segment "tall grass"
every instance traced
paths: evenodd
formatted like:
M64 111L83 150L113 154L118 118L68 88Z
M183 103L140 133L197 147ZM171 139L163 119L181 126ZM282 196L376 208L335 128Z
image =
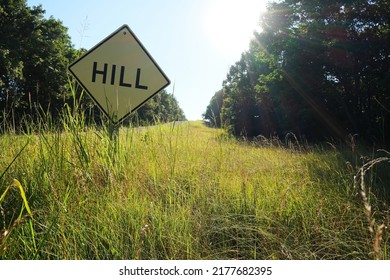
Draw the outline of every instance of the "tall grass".
M61 129L48 129L43 124L33 127L28 135L17 135L11 132L0 135L0 171L5 171L0 180L0 225L2 229L0 258L5 259L377 259L388 259L389 238L385 228L389 226L389 209L386 201L375 196L374 187L381 177L377 170L368 167L358 156L356 150L350 151L306 146L293 140L284 142L260 138L254 141L239 141L229 138L224 131L205 127L201 122L172 123L143 128L121 127L114 143L108 126L85 126L82 115L76 110L65 108ZM359 193L354 175L361 174L361 165L364 171L364 186L370 185L364 191L366 199ZM373 233L369 228L374 218ZM371 208L368 216L367 203Z

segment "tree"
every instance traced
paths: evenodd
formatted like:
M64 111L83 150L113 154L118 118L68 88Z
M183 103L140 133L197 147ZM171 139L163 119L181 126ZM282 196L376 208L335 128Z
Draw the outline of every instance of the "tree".
M270 95L262 90L269 87L259 86L259 79L266 77L269 79L274 73L272 61L265 55L261 45L253 40L248 51L242 54L240 61L231 67L226 79L223 83L224 89L224 95L223 106L221 110L223 119L231 133L235 135L252 136L256 136L260 134L270 136L279 131L279 125L274 117L275 112Z
M206 109L205 113L203 114L203 118L210 126L219 128L222 126L221 115L221 111L223 104L223 89L218 91L217 91L211 99L209 104Z
M24 0L1 0L0 11L0 111L7 112L13 110L15 115L19 118L26 114L35 114L34 107L39 107L55 116L69 97L67 70L68 63L74 60L76 53L72 46L66 29L59 20L52 18L47 19L43 18L45 12L41 6L29 8Z
M257 75L252 75L249 53L245 53L241 55L241 60L231 67L226 80L223 82L225 94L224 106L222 110L222 115L224 120L227 120L228 124L228 128L233 134L238 135L251 136L257 134L258 128L256 124L256 119L259 115L256 96L253 93L254 86L256 82Z
M348 134L358 134L362 140L388 142L390 134L390 90L387 85L390 81L390 23L389 0L324 1L292 0L283 0L270 4L268 11L261 19L262 32L257 34L255 40L251 42L251 48L230 70L224 85L225 94L222 111L234 134L239 134L243 131L266 135L273 131L280 135L292 132L310 139L343 138Z
M186 120L183 110L180 107L176 99L173 95L166 92L166 90L163 90L148 101L133 114L129 119L124 122L125 124L131 122L137 125L141 125L143 126L158 123L165 123L175 121L182 121Z
M281 58L280 67L284 74L284 78L294 90L296 96L294 100L303 100L301 107L306 107L303 120L310 118L317 128L311 126L301 127L306 135L314 132L317 136L323 134L337 137L341 137L347 133L360 135L364 139L378 141L380 137L385 142L384 120L389 118L389 113L379 106L388 107L389 88L383 86L389 79L389 69L390 55L388 43L389 39L389 20L388 1L299 1L287 0L273 5L263 22L263 26L268 28L265 33L278 43L272 44L266 49L272 54Z

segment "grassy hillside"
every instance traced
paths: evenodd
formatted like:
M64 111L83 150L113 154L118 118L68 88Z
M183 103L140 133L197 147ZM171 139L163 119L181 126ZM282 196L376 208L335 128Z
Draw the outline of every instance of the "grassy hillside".
M0 259L376 259L389 259L388 249L390 241L384 226L389 226L389 207L373 191L389 185L389 179L380 175L383 167L389 164L365 165L362 182L359 167L382 154L384 163L389 156L384 152L363 159L357 151L302 146L296 142L259 139L253 142L230 139L223 131L205 127L199 122L161 125L142 129L120 128L118 144L112 144L105 129L81 129L78 123L71 119L64 121L65 130L56 132L41 129L29 135L16 135L11 133L0 135L0 175L6 171L0 178Z

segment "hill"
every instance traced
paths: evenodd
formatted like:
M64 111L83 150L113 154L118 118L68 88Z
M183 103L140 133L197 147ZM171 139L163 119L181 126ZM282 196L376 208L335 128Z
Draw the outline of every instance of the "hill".
M373 159L389 161L388 155L383 151L364 159L357 150L328 147L309 147L295 141L268 140L240 141L230 138L223 130L207 128L200 122L162 124L144 129L122 127L119 132L118 142L112 144L104 127L85 129L69 118L63 131L40 130L37 134L17 135L11 133L0 135L1 156L0 161L0 225L2 233L0 240L0 259L375 259L388 259L389 237L383 226L389 226L388 204L378 191L390 181L381 170L382 164L361 166Z

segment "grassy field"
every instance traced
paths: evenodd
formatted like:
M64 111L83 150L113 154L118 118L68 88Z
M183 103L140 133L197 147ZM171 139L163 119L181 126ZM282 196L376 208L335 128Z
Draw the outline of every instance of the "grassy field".
M386 229L389 225L389 206L381 197L382 189L389 188L388 161L389 154L384 151L366 154L357 152L357 147L336 148L332 146L312 147L293 141L258 139L254 141L239 141L228 137L224 131L205 127L201 122L159 125L148 128L120 128L118 142L110 142L109 133L103 129L84 129L74 118L63 122L64 129L59 131L40 128L26 135L7 133L0 136L0 232L0 259L390 259L388 252L390 241Z

